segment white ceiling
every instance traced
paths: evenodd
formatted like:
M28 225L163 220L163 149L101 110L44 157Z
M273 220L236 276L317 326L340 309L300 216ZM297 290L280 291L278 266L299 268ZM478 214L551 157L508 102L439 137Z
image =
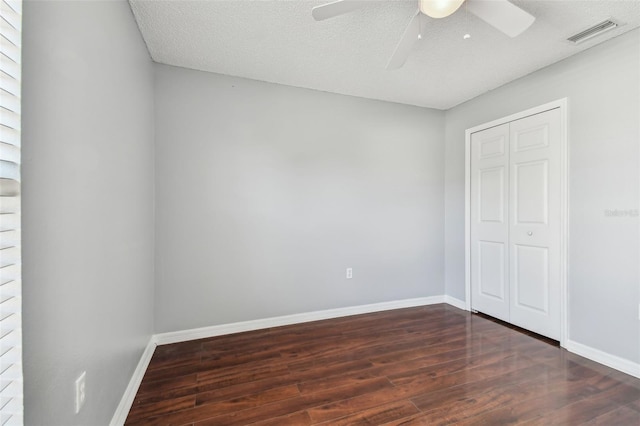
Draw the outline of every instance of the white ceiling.
M423 16L423 39L418 42L403 68L391 71L384 69L417 6L417 0L372 0L366 7L319 23L311 17L311 8L332 0L217 0L203 1L129 0L154 62L305 88L440 109L447 109L534 71L640 26L640 0L515 0L511 1L536 17L534 24L519 37L511 39L462 8L450 17L436 20ZM566 38L610 17L627 24L577 46L569 42ZM464 33L470 33L471 39L463 40Z

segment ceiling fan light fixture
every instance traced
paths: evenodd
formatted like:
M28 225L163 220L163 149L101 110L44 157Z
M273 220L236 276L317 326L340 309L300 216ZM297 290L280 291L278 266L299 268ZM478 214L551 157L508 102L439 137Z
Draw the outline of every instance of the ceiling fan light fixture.
M424 14L432 18L443 18L449 16L455 12L462 4L466 0L420 0L419 5L420 11Z

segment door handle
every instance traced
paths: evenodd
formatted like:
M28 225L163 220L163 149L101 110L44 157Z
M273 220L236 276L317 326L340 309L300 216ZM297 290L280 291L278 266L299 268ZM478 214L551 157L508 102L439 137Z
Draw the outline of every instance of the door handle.
M529 236L532 236L534 234L532 233L534 232L531 231L527 232L528 237Z

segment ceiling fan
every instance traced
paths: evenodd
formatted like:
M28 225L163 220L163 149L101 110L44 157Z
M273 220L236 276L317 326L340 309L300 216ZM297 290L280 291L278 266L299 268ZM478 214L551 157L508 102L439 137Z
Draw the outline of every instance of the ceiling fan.
M507 0L418 0L419 7L411 20L387 65L386 69L396 69L402 67L409 55L416 41L421 38L421 31L420 26L421 14L433 18L443 18L449 16L458 10L462 4L466 2L466 10L472 13L497 29L511 37L516 37L530 27L535 20L533 16ZM311 12L315 20L323 20L347 13L365 6L371 3L359 0L338 0L330 3L314 7Z

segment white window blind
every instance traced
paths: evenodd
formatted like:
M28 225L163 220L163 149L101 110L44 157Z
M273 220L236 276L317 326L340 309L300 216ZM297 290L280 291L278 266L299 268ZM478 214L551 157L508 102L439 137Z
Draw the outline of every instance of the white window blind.
M21 23L22 7L21 0L0 0L0 425L23 425L23 390L22 367L21 302L20 186L20 165L21 59Z

